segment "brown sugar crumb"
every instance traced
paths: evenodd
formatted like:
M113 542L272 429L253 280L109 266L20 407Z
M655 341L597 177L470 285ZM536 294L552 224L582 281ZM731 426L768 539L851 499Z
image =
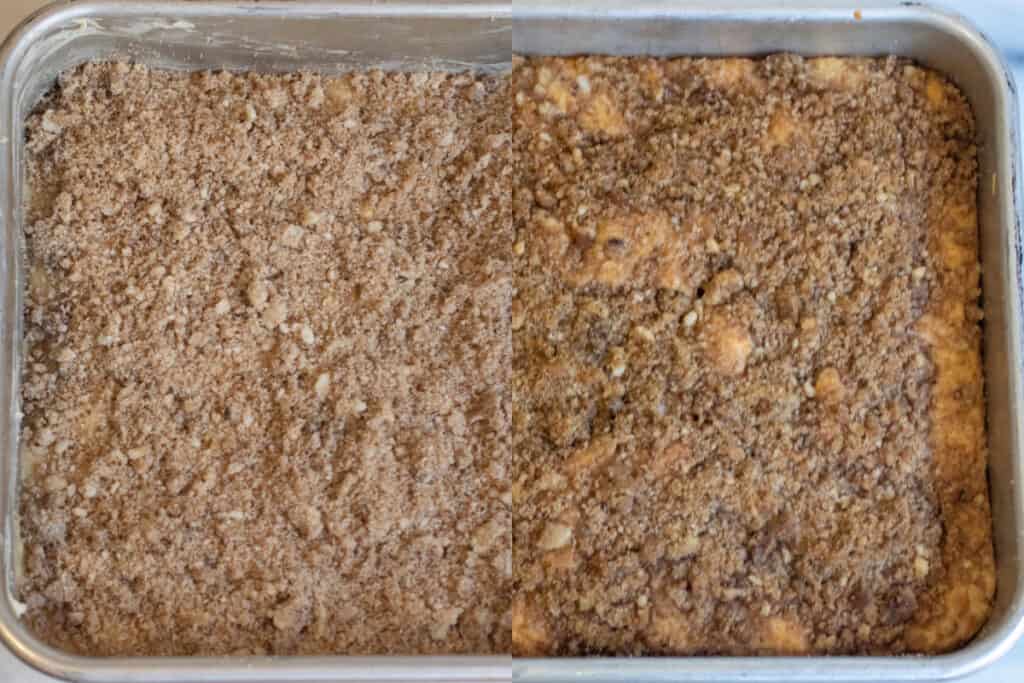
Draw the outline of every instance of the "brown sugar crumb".
M508 480L512 207L508 78L448 73L353 73L344 76L170 73L119 63L89 64L61 77L60 86L28 124L28 171L32 194L26 222L27 278L22 444L31 466L19 494L26 563L17 586L31 627L48 643L90 655L503 653L511 649L511 516Z
M522 176L515 200L513 431L514 567L513 650L522 655L946 652L969 640L989 614L994 587L981 377L974 128L967 100L944 78L899 59L810 59L781 55L762 59L531 58L517 61L513 75L515 146Z

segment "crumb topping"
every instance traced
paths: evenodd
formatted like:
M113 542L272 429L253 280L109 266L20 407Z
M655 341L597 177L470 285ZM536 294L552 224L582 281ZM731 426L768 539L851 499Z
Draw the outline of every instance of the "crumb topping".
M513 653L519 655L942 653L965 643L988 617L995 585L986 467L973 117L964 96L940 75L901 59L804 58L779 54L765 59L516 58L511 76L370 71L339 76L162 72L124 63L90 63L68 73L28 121L21 521L25 563L17 587L30 626L50 644L89 655Z
M515 197L515 298L513 302L514 651L526 655L629 654L888 653L945 651L964 643L986 620L994 588L989 502L986 494L976 215L976 155L972 115L964 96L940 76L899 59L810 59L781 55L765 59L527 58L513 72L516 147L522 175Z
M171 73L118 63L87 65L62 77L59 88L28 123L28 176L33 195L26 223L27 275L22 443L32 469L21 490L21 525L27 559L19 589L30 625L49 643L92 655L485 653L509 651L511 620L511 513L508 495L511 272L506 250L512 241L507 78L437 73L355 73L344 76Z

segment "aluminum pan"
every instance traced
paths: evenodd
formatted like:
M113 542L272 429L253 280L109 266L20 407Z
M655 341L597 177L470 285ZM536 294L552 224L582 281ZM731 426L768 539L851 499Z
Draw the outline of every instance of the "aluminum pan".
M914 3L878 2L859 4L795 1L777 3L697 0L684 3L643 0L628 3L586 0L563 7L513 0L515 52L529 54L759 55L782 51L811 55L904 55L950 75L972 102L979 133L979 213L985 318L984 357L988 406L990 476L997 564L997 594L993 615L980 634L966 647L948 655L911 657L835 657L539 658L515 660L514 679L530 682L584 680L589 682L650 681L899 681L949 679L978 670L1005 654L1024 630L1024 503L1020 417L1022 388L1021 309L1022 254L1017 211L1020 201L1017 118L1013 81L995 50L977 31L955 15Z
M433 6L423 3L271 2L117 2L105 1L56 4L34 15L11 34L0 51L0 367L0 522L4 531L0 563L4 589L0 595L0 638L18 657L45 673L75 681L187 682L192 681L386 681L407 680L490 681L511 679L510 656L467 657L255 657L95 658L70 655L41 643L17 619L18 606L10 592L16 560L16 487L18 476L18 398L23 281L19 242L23 188L21 172L24 115L53 83L57 73L82 61L118 55L166 68L220 68L286 71L303 68L331 72L369 66L403 69L414 67L508 69L512 57L509 6L470 2Z
M995 614L981 635L963 651L939 657L897 658L752 658L524 659L514 665L506 657L378 658L90 658L67 655L39 642L18 621L9 588L0 595L0 637L20 657L38 669L63 678L86 681L473 680L667 680L929 680L964 675L1000 657L1020 634L1024 607L1020 557L1024 519L1021 492L1021 437L1017 420L1021 375L1021 248L1015 214L1017 150L1012 84L997 55L981 36L953 16L918 6L887 3L858 4L863 20L853 20L853 6L788 1L784 9L762 2L700 3L587 1L550 8L516 0L511 6L479 3L227 2L86 2L58 5L35 15L10 36L0 52L0 287L0 404L10 408L0 414L0 513L5 537L0 562L7 588L13 573L18 429L17 397L22 281L18 252L22 116L60 70L83 60L117 53L159 66L184 68L223 67L281 71L303 67L331 71L369 64L401 68L414 65L506 67L513 45L517 51L550 54L580 53L748 55L787 50L808 54L904 54L951 74L973 102L983 140L979 158L983 179L994 173L996 191L980 195L986 318L985 351L992 453L991 472L999 582Z

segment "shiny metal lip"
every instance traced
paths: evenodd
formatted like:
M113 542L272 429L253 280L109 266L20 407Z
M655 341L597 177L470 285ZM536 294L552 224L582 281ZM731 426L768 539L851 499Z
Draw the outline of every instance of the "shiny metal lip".
M582 0L574 3L554 4L513 0L514 48L517 53L539 55L575 54L749 56L788 51L804 55L902 55L948 74L966 94L974 109L979 137L979 218L985 318L984 355L990 458L989 472L997 568L997 595L992 617L973 641L958 651L938 656L748 657L526 658L513 660L513 679L529 683L581 681L607 683L650 681L887 681L946 680L963 676L989 665L1010 650L1024 630L1024 480L1024 445L1020 426L1022 379L1022 249L1019 212L1022 208L1015 86L998 53L979 32L955 14L914 2L743 1L694 2Z
M0 409L0 523L4 532L0 558L4 589L0 595L0 638L13 653L40 671L66 680L136 682L251 681L570 681L898 681L950 679L976 671L1004 655L1024 630L1024 441L1018 421L1022 388L1022 290L1024 258L1018 215L1022 203L1013 82L997 53L979 33L954 15L914 3L878 2L859 3L743 0L583 0L561 4L516 0L506 3L477 2L263 1L90 0L55 4L27 19L0 47ZM61 70L84 60L119 54L159 67L282 70L305 68L330 71L374 64L394 69L418 65L507 69L513 52L539 54L755 55L781 51L805 54L902 54L946 72L962 87L974 106L979 128L980 202L991 481L998 574L997 602L991 620L971 644L953 654L916 657L860 657L512 658L505 656L387 657L159 657L95 658L68 654L39 642L20 621L12 590L16 557L20 351L23 280L20 245L24 116Z

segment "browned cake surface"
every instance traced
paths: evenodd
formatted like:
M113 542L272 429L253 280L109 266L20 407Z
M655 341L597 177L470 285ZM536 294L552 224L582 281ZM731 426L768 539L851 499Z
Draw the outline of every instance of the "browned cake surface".
M886 653L946 651L966 641L987 617L994 588L979 346L976 166L972 116L964 97L942 77L899 60L804 59L778 55L765 60L527 59L514 70L515 133L522 174L515 198L515 297L512 310L513 347L514 650L517 654Z
M509 464L511 245L510 117L507 79L433 73L277 76L163 73L125 65L95 64L66 75L51 100L29 121L29 179L33 194L26 223L27 277L23 389L25 478L20 503L25 563L19 590L31 626L48 642L88 654L360 653L507 652L510 647L511 574Z

